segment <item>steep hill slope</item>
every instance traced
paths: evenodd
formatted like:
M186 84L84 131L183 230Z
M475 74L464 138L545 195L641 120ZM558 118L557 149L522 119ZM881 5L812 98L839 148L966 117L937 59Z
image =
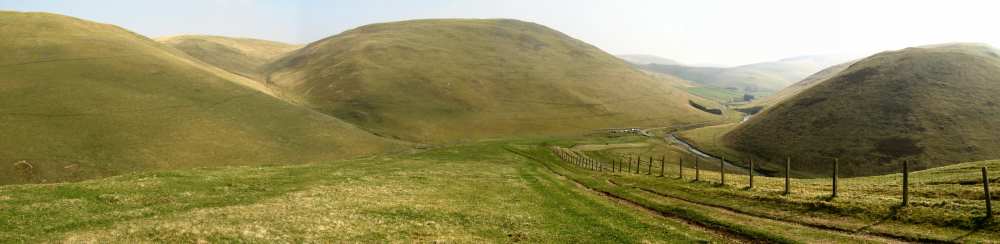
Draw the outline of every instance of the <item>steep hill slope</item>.
M183 35L159 38L157 40L184 52L189 55L209 64L216 66L230 72L254 79L260 79L260 68L278 57L301 47L302 46L270 41L246 38L239 38L202 35Z
M387 150L397 144L365 132L332 117L284 102L261 92L236 84L246 82L227 73L191 60L181 52L118 27L59 15L38 13L0 12L0 60L0 162L0 184L78 180L140 170L246 164L283 164L350 157Z
M842 163L841 170L850 175L865 175L895 172L899 167L899 163L890 161L909 159L916 160L916 168L926 168L962 162L1000 157L1000 84L1000 57L995 50L987 46L966 44L951 44L908 49L881 53L857 62L834 76L768 109L726 134L725 139L731 146L741 151L754 153L774 161L790 155L796 163L793 167L806 173L827 174L833 157L839 157Z
M710 86L725 88L733 88L745 91L777 91L820 70L839 63L845 61L839 57L827 56L805 56L801 57L790 58L772 62L766 62L733 67L702 67L678 65L648 64L638 66L642 69L649 71L668 74Z
M666 58L653 55L637 54L627 54L623 55L618 55L616 56L626 61L634 64L643 65L653 64L676 65L680 65L681 63L671 59Z
M410 21L367 25L315 42L284 57L268 66L268 82L304 97L314 108L384 135L419 141L440 142L464 139L573 133L604 127L656 125L710 120L718 117L697 110L688 105L688 97L684 92L631 67L623 61L592 46L541 25L513 20L442 19Z

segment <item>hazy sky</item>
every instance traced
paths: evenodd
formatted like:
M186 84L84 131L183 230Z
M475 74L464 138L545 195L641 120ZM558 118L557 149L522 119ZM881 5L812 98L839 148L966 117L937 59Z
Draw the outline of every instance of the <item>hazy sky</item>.
M192 33L250 37L297 43L307 43L365 24L419 18L513 18L535 22L549 26L615 54L651 54L674 59L685 63L735 65L812 54L867 54L877 51L944 42L982 42L1000 46L1000 1L949 0L945 1L875 1L849 0L841 1L773 0L740 1L708 0L673 1L581 0L451 0L263 1L185 0L68 0L64 1L0 0L0 9L9 10L54 12L118 25L151 37Z

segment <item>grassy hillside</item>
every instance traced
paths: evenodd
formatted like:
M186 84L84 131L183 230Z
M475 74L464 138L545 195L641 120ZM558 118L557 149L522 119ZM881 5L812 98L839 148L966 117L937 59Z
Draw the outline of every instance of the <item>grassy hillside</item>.
M237 38L217 36L197 35L183 35L159 38L157 40L184 52L189 55L209 64L216 66L230 72L254 79L261 79L260 68L278 57L301 47L301 45L295 45L271 41L243 38Z
M629 66L625 62L590 45L538 24L511 20L442 19L409 21L367 25L310 44L269 65L267 82L304 97L314 108L383 135L424 142L439 142L482 138L577 133L597 128L654 125L711 120L715 116L696 110L687 104L689 97L685 92Z
M0 184L35 182L70 181L144 170L244 164L281 164L350 157L385 151L397 144L365 132L332 117L287 103L240 84L251 84L220 70L192 61L181 52L118 27L53 14L0 12L0 69L0 161Z
M994 49L983 45L955 44L915 48L881 53L859 61L829 79L777 104L727 133L724 139L732 148L745 152L751 152L775 161L790 155L796 163L795 168L806 171L823 173L835 156L844 164L841 168L846 175L869 175L896 172L899 166L898 160L916 160L915 168L926 168L977 160L1000 158L1000 143L997 132L1000 127L1000 98L995 94L1000 94L1000 57Z
M741 91L760 92L772 92L777 91L818 71L829 66L842 62L841 58L821 56L807 56L803 57L792 58L771 62L766 62L733 67L701 67L680 65L658 64L644 64L637 67L649 71L668 74L709 86L724 88L734 88Z

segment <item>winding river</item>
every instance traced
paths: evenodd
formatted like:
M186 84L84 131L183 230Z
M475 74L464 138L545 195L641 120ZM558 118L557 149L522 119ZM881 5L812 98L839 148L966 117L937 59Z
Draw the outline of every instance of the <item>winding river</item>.
M677 132L668 133L664 138L665 141L675 143L683 146L688 152L708 161L717 161L722 159L711 155L699 150L685 141L676 136ZM723 163L726 167L730 167L742 169L745 172L748 168L742 166L733 164L731 161L725 160L724 159ZM752 115L746 115L741 121L740 123L747 121ZM761 175L758 171L753 171L753 175Z

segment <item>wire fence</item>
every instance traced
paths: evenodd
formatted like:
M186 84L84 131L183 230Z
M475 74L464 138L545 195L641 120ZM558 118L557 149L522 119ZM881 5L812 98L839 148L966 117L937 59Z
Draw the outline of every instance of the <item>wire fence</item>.
M668 159L665 154L658 157L648 155L625 155L614 158L601 160L590 157L580 152L563 148L553 148L553 152L563 161L580 168L592 171L633 174L660 177L668 177L666 168ZM909 205L910 169L911 161L903 161L901 167L902 178L901 187L900 206L905 207ZM990 183L987 167L983 165L981 169L986 219L993 218L992 199L989 187ZM830 173L831 177L830 199L837 198L839 189L839 160L834 158L834 163ZM792 161L790 157L785 160L784 175L784 190L782 194L787 195L792 194L792 183L790 175ZM751 160L744 172L738 173L748 175L748 190L754 190L754 164ZM694 171L694 182L701 181L702 161L696 156L691 164ZM719 185L727 186L726 179L727 172L725 159L719 159ZM683 179L685 167L683 158L678 158L677 179Z

